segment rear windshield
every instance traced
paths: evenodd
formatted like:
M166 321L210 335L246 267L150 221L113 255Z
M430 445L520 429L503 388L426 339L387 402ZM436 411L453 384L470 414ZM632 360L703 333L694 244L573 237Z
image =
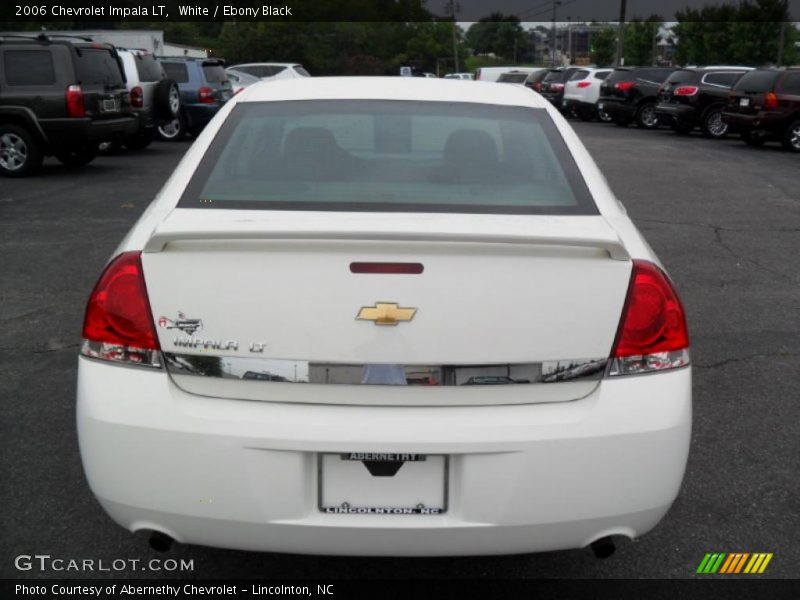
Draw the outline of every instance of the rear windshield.
M560 71L549 71L542 81L544 83L553 83L562 82L564 78L564 72Z
M164 73L163 68L153 56L149 54L134 54L137 71L140 81L145 82L155 82L160 80Z
M622 81L628 81L633 80L633 75L631 71L626 69L627 70L614 70L607 76L606 81L609 83L614 83Z
M599 71L601 72L596 72L594 73L594 77L595 79L604 80L609 76L611 72L609 71Z
M77 51L78 76L80 83L89 85L100 84L111 86L121 86L124 82L122 72L116 59L109 49L80 47Z
M678 70L673 73L665 80L669 83L694 83L698 80L699 76L698 72L686 70Z
M771 91L780 73L779 71L755 70L747 73L741 77L734 87L735 91L755 93Z
M358 100L241 103L232 111L201 161L180 201L181 207L297 210L543 214L597 214L597 210L569 152L552 121L544 109L464 103Z
M584 70L580 70L573 73L570 78L569 81L579 81L584 79L589 75L589 71Z
M187 67L185 63L161 62L162 65L168 77L178 83L187 83L189 79Z
M498 82L513 83L524 83L527 78L528 74L526 73L504 73L498 78Z
M220 64L203 64L202 68L205 78L208 83L222 83L228 80L226 71L224 69Z

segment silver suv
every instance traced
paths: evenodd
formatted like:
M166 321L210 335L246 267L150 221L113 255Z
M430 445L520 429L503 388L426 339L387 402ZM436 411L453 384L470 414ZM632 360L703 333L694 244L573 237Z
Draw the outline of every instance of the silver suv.
M107 142L100 148L107 153L117 151L121 143L131 150L143 149L151 143L155 135L156 128L160 123L172 121L180 111L181 103L180 93L176 82L168 77L159 61L150 53L144 50L117 48L125 73L127 89L129 89L132 109L139 117L139 126L136 132L128 136L123 141Z

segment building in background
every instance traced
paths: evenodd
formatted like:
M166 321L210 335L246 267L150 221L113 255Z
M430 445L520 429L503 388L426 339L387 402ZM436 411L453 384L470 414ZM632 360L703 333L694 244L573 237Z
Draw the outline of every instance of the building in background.
M208 54L206 50L201 48L165 42L164 37L164 32L159 30L54 30L42 32L51 36L73 36L89 38L93 41L112 44L119 47L141 49L159 56L186 56L196 58L206 58ZM17 31L13 32L0 32L0 34L37 36L41 32L33 31Z

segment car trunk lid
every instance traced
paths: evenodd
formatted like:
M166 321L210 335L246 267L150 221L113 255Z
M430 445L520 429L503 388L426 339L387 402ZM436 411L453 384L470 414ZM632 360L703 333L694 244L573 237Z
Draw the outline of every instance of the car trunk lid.
M606 359L612 346L629 282L631 262L613 228L600 216L575 217L483 215L332 213L178 209L153 232L141 258L162 351L185 358L206 357L219 367L211 378L172 374L177 385L200 395L268 400L380 404L512 403L571 400L589 394L598 381L567 381L554 375L547 384L547 369L577 369L579 363ZM308 386L290 386L287 382L329 383L331 367L376 365L417 365L418 379L427 381L431 366L497 366L474 374L498 376L519 368L516 376L539 386L494 386L493 401L471 387L429 386L421 397L407 387L376 393L367 386L331 386L311 401ZM412 274L363 274L350 272L354 262L421 264L423 272ZM415 311L409 320L383 327L361 309L375 312L383 303ZM297 361L301 370L274 378L247 366L254 360ZM521 376L523 366L539 365L541 377ZM317 365L316 380L308 365ZM359 370L351 383L361 383Z

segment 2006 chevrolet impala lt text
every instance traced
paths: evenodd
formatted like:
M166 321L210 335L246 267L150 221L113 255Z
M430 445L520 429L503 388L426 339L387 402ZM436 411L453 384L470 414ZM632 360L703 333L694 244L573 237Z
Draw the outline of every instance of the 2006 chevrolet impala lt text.
M401 78L311 78L256 84L230 100L195 142L159 194L118 248L89 297L79 369L77 416L82 460L91 489L112 519L131 531L149 531L181 542L250 550L353 555L455 555L530 552L600 545L611 536L640 536L659 523L680 490L689 448L691 421L691 370L684 310L672 284L568 123L540 96L522 87L460 81Z

